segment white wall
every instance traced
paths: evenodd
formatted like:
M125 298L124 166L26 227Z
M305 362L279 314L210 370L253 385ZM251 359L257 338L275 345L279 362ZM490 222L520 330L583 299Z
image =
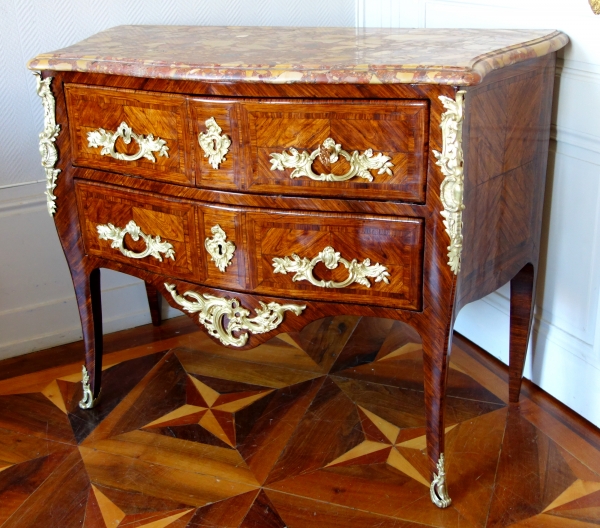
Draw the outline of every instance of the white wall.
M105 28L128 23L239 25L300 25L410 27L521 27L562 29L571 37L571 43L560 56L556 88L545 224L533 350L525 376L600 427L600 211L600 17L593 14L586 0L333 0L220 0L218 4L191 0L107 0L101 3L85 0L0 0L0 59L5 71L0 81L0 148L0 359L80 338L79 323L69 273L50 218L46 213L36 136L42 127L42 112L31 75L25 68L25 61L38 53L66 46ZM504 288L482 300L466 307L458 318L456 329L505 362L508 349L508 289ZM103 300L106 332L150 322L141 281L105 271Z

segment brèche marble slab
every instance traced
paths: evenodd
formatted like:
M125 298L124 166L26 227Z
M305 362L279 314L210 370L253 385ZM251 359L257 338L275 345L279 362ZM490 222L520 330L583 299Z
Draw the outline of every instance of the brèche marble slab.
M375 84L444 84L465 86L478 84L491 71L559 50L568 43L568 37L559 31L538 29L517 30L463 29L421 29L257 27L169 26L120 26L105 31L64 49L38 55L28 63L29 68L35 70L75 71L154 78L206 81L276 83Z

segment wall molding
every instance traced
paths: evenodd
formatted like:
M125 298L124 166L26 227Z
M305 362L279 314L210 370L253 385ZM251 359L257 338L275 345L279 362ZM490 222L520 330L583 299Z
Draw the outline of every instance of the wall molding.
M0 258L0 265L11 266L16 270L25 269L33 280L23 280L23 284L15 285L6 279L2 286L6 294L0 310L0 359L20 355L82 339L81 327L74 293L58 239L55 240L53 220L48 216L45 195L41 192L34 192L36 186L26 185L2 190L0 194L0 224L11 232L6 240L25 240L31 231L43 234L45 258L61 266L61 270L43 266L42 262L32 264L25 259L31 258L31 251L26 258L20 252ZM104 333L109 333L150 323L150 315L144 286L141 280L108 272L102 274L102 296ZM163 302L163 319L182 314ZM43 282L54 284L45 293ZM57 282L61 282L61 287L56 287Z
M551 139L556 141L558 146L563 144L575 147L595 153L600 154L600 136L590 134L558 126L556 124L552 124L551 129ZM577 158L587 162L589 160L582 158Z
M590 63L582 63L577 61L573 61L561 59L557 59L556 68L556 77L563 77L570 78L576 81L596 84L600 84L600 70L599 72L600 66Z
M600 372L600 358L596 357L593 345L583 340L545 319L541 310L537 309L534 314L533 332L547 341L584 361L591 367L596 369ZM510 314L510 299L498 292L494 292L481 300L481 301L502 313L504 317L508 318Z
M39 208L47 208L46 201L44 195L37 196L21 198L13 198L4 201L0 201L0 217L11 216L9 215L28 213Z
M83 338L75 297L57 299L0 312L0 328L5 329L0 336L0 360L80 340ZM134 283L102 290L103 320L103 333L107 334L151 323L144 285L141 280ZM165 319L183 315L180 311L172 308L165 302L162 302L162 315Z
M75 297L57 299L37 304L6 310L0 313L0 327L4 329L0 343L0 359L16 356L82 339L82 334ZM104 334L109 333L150 323L149 310L145 298L145 290L140 280L140 284L131 284L102 291L103 311L105 315L103 319Z
M35 185L41 183L46 183L46 180L33 180L31 181L21 182L17 183L2 185L0 187L0 192L5 189L9 189L17 187L23 187L31 185Z

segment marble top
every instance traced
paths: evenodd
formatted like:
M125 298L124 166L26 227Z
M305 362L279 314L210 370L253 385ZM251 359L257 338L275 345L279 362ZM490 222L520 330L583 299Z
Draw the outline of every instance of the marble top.
M45 70L91 72L141 77L230 82L294 83L414 83L465 85L478 84L490 71L556 51L568 44L568 36L555 30L420 29L343 28L172 26L120 26L99 33L79 43L57 51L41 54L30 61L28 67L34 70Z

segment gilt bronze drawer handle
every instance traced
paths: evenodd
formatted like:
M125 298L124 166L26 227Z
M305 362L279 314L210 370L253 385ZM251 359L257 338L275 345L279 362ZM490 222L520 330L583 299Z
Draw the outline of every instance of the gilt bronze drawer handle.
M103 225L97 225L98 236L100 240L112 240L111 247L119 250L124 256L136 259L141 259L150 256L154 257L162 262L161 252L167 258L175 259L175 252L172 244L166 241L162 241L159 236L153 237L142 232L140 227L132 220L123 228L116 227L110 223ZM126 233L130 235L134 241L138 241L141 237L146 244L146 249L140 253L133 252L125 248L123 244Z
M234 298L228 299L206 294L200 294L193 291L186 291L183 295L179 295L174 284L165 283L165 287L170 293L175 302L190 314L198 313L199 322L206 327L210 335L218 339L225 345L241 347L247 343L248 333L259 334L266 333L278 327L283 320L285 311L291 311L297 316L307 307L303 305L287 304L283 305L273 302L267 304L260 302L261 309L257 309L255 317L249 317L251 311L241 306L240 301ZM226 327L223 326L224 320L228 321ZM238 334L238 337L234 336L234 332Z
M135 161L142 158L145 158L153 162L157 162L152 152L156 152L161 156L169 157L166 141L160 138L156 138L150 133L147 137L135 133L125 122L122 122L115 132L108 132L102 128L87 133L88 145L91 148L102 147L101 155L107 155L119 160L126 161ZM138 152L132 155L123 154L115 151L115 144L118 138L122 138L124 143L128 145L132 139L138 143L139 147Z
M226 269L230 264L235 252L236 247L234 243L230 241L226 241L227 235L218 223L210 229L213 234L213 238L207 237L205 240L205 248L210 255L212 260L221 272L225 272Z
M392 175L390 157L380 153L373 157L373 149L368 149L362 154L355 150L351 154L341 148L341 144L336 144L332 138L327 138L320 147L311 153L307 151L299 152L294 148L290 148L290 153L271 153L271 170L284 170L288 168L294 168L289 178L299 178L305 176L313 180L322 181L332 181L339 182L349 180L356 176L367 180L370 182L374 180L370 170L378 170L378 174ZM329 174L315 174L312 170L312 163L318 156L328 170L331 163L338 161L340 155L350 163L350 168L348 172L342 175Z
M212 117L205 121L207 132L198 134L198 141L205 154L204 157L208 157L210 165L215 169L219 168L220 163L226 160L226 154L228 153L231 142L228 136L222 133L222 129L216 122L215 118Z
M292 254L291 258L287 256L283 258L273 258L274 273L286 274L294 271L293 282L305 280L316 286L326 288L344 288L355 282L369 288L371 284L367 277L375 278L375 282L382 282L389 284L389 273L386 267L378 263L371 265L369 258L359 263L355 258L350 262L342 257L333 247L328 246L313 259L302 258L296 254ZM318 262L323 262L328 269L332 270L337 268L340 262L348 269L349 274L347 279L341 282L319 280L314 277L313 271Z

